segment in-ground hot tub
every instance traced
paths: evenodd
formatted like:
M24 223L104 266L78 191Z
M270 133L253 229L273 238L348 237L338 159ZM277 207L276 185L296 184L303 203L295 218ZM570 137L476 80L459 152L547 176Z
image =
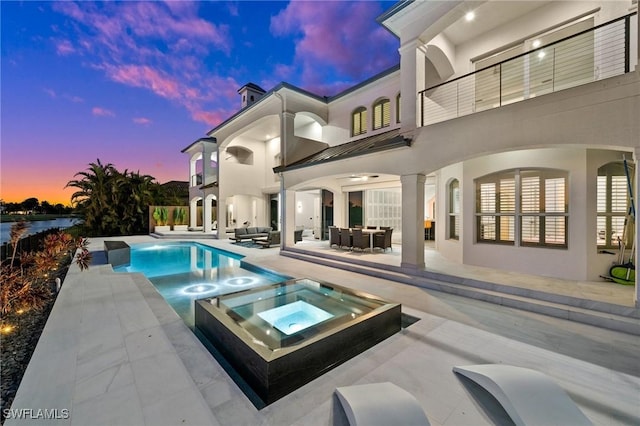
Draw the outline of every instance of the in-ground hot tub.
M223 296L195 301L195 325L236 370L266 405L271 403L399 331L401 327L401 305L367 294L351 290L340 286L309 279L296 279Z

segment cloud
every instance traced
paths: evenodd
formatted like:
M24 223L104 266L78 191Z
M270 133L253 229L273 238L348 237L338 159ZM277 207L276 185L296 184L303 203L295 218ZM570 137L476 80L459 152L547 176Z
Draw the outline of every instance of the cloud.
M136 117L131 120L134 122L134 123L147 126L151 124L152 122L152 120L144 117Z
M160 71L147 66L130 65L116 66L105 65L105 69L108 76L114 81L135 87L147 88L159 96L169 99L177 99L181 97L180 84L175 78L165 75Z
M83 103L84 101L84 99L78 96L66 94L65 95L64 93L63 98L70 101L74 103Z
M65 37L74 41L75 54L82 55L84 64L103 73L111 80L118 83L147 90L162 98L182 106L197 120L211 125L211 117L220 115L215 113L207 115L202 111L227 111L230 104L236 102L238 85L235 80L213 74L205 62L211 54L229 56L233 45L228 26L207 21L198 15L199 2L168 1L164 2L117 2L91 3L53 2L52 8L74 22L64 28L71 33ZM214 83L223 82L231 85L232 90Z
M301 68L301 84L310 90L331 90L344 85L349 86L375 74L398 63L397 40L374 20L382 11L378 3L362 1L325 2L319 7L316 2L291 1L285 9L271 18L270 31L275 37L292 37L296 39L294 63ZM343 84L329 83L327 76L336 76L338 80L344 80Z
M69 40L54 40L55 45L56 49L56 53L61 56L66 56L71 54L75 52L75 49L72 44Z
M65 93L59 96L57 92L52 89L48 88L43 88L43 91L52 98L54 99L59 98L75 103L80 103L84 102L84 99L78 96L70 95Z
M207 124L211 126L214 126L220 123L230 115L230 114L226 112L216 111L193 111L191 115L194 120L202 122Z
M115 117L115 113L111 110L100 107L93 107L92 109L92 113L94 116L105 117Z
M43 91L49 95L50 97L55 99L57 96L56 92L53 90L49 88L43 88Z

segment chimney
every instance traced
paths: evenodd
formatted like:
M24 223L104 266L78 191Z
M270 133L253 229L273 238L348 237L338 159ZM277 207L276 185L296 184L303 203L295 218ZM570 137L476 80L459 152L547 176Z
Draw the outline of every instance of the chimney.
M242 103L241 104L241 108L244 108L253 104L259 100L266 92L259 86L253 83L247 83L238 90L238 92L241 96Z

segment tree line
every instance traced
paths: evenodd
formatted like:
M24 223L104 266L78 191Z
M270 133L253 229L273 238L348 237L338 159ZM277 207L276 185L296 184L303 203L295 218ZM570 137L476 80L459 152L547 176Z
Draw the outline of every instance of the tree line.
M40 214L63 215L67 215L73 213L73 208L70 206L66 206L60 203L52 204L45 200L41 201L34 197L30 197L19 203L10 202L6 203L0 199L0 208L3 214Z

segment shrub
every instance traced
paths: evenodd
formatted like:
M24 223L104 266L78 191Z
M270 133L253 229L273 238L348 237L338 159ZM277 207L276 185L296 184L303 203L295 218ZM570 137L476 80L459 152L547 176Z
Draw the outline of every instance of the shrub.
M182 207L176 207L173 212L173 216L174 224L177 225L183 225L187 224L186 217L186 210Z
M154 210L153 217L156 223L156 225L161 226L166 225L168 220L168 211L166 207L156 207Z

